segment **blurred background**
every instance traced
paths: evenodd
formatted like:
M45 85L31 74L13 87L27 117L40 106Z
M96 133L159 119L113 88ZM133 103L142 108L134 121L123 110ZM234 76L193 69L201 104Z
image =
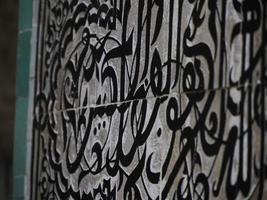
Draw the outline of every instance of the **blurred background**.
M1 0L0 3L0 71L0 199L2 200L11 199L12 193L12 174L13 144L14 122L15 100L16 67L17 55L17 47L18 25L18 0Z

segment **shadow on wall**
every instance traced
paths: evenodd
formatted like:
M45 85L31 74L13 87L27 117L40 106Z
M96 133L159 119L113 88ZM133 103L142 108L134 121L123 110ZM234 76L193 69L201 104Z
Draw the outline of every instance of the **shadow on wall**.
M4 0L0 2L0 199L11 199L12 189L11 190L12 182L12 166L13 144L14 121L15 101L15 80L17 53L18 18L18 0Z

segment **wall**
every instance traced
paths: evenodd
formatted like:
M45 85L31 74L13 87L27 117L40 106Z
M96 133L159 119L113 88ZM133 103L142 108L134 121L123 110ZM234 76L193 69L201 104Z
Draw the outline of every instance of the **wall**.
M14 115L15 105L15 80L16 58L16 52L17 36L18 18L17 14L18 10L18 2L15 0L8 1L0 1L0 27L5 27L0 29L0 61L1 59L0 68L0 178L0 195L1 199L11 199L12 195L12 170L13 148Z
M35 67L32 112L32 146L29 193L31 199L220 199L266 199L266 113L265 109L266 101L266 0L231 1L197 0L162 1L158 0L67 0L63 1L40 0L38 6L36 51L32 54L36 59Z

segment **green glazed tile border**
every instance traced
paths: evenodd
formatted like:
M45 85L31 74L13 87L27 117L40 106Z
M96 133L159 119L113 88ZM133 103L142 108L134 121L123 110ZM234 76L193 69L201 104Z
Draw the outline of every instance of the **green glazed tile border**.
M19 27L17 59L17 63L16 94L16 103L15 126L14 144L13 179L13 191L12 200L23 200L26 198L25 195L26 165L27 155L27 126L28 112L29 80L31 48L32 25L33 11L33 0L19 0Z
M13 199L22 199L24 196L25 180L25 176L16 176L14 179L14 184L13 195Z
M19 28L20 32L23 31L27 30L32 28L32 14L33 10L32 5L32 0L20 0L19 7Z
M26 137L27 123L28 101L28 98L26 98L18 97L16 101L16 111L15 122L15 126L14 151L14 167L13 172L14 176L23 175L26 173L26 157L27 147L26 143L27 141Z
M18 53L17 58L18 56L17 69L17 77L16 92L17 96L26 97L28 96L28 92L29 86L28 87L29 77L30 60L31 46L31 31L27 31L20 34L19 33Z

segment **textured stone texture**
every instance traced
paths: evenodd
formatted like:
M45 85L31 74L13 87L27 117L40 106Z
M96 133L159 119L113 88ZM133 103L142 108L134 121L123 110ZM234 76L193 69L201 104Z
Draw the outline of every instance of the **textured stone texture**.
M265 127L266 123L265 99L266 93L266 4L265 0L248 1L176 0L172 1L148 0L67 0L63 1L39 0L37 50L33 55L38 59L35 71L35 85L33 109L32 163L30 189L31 199L205 199L235 199L254 198L265 199L266 149Z

